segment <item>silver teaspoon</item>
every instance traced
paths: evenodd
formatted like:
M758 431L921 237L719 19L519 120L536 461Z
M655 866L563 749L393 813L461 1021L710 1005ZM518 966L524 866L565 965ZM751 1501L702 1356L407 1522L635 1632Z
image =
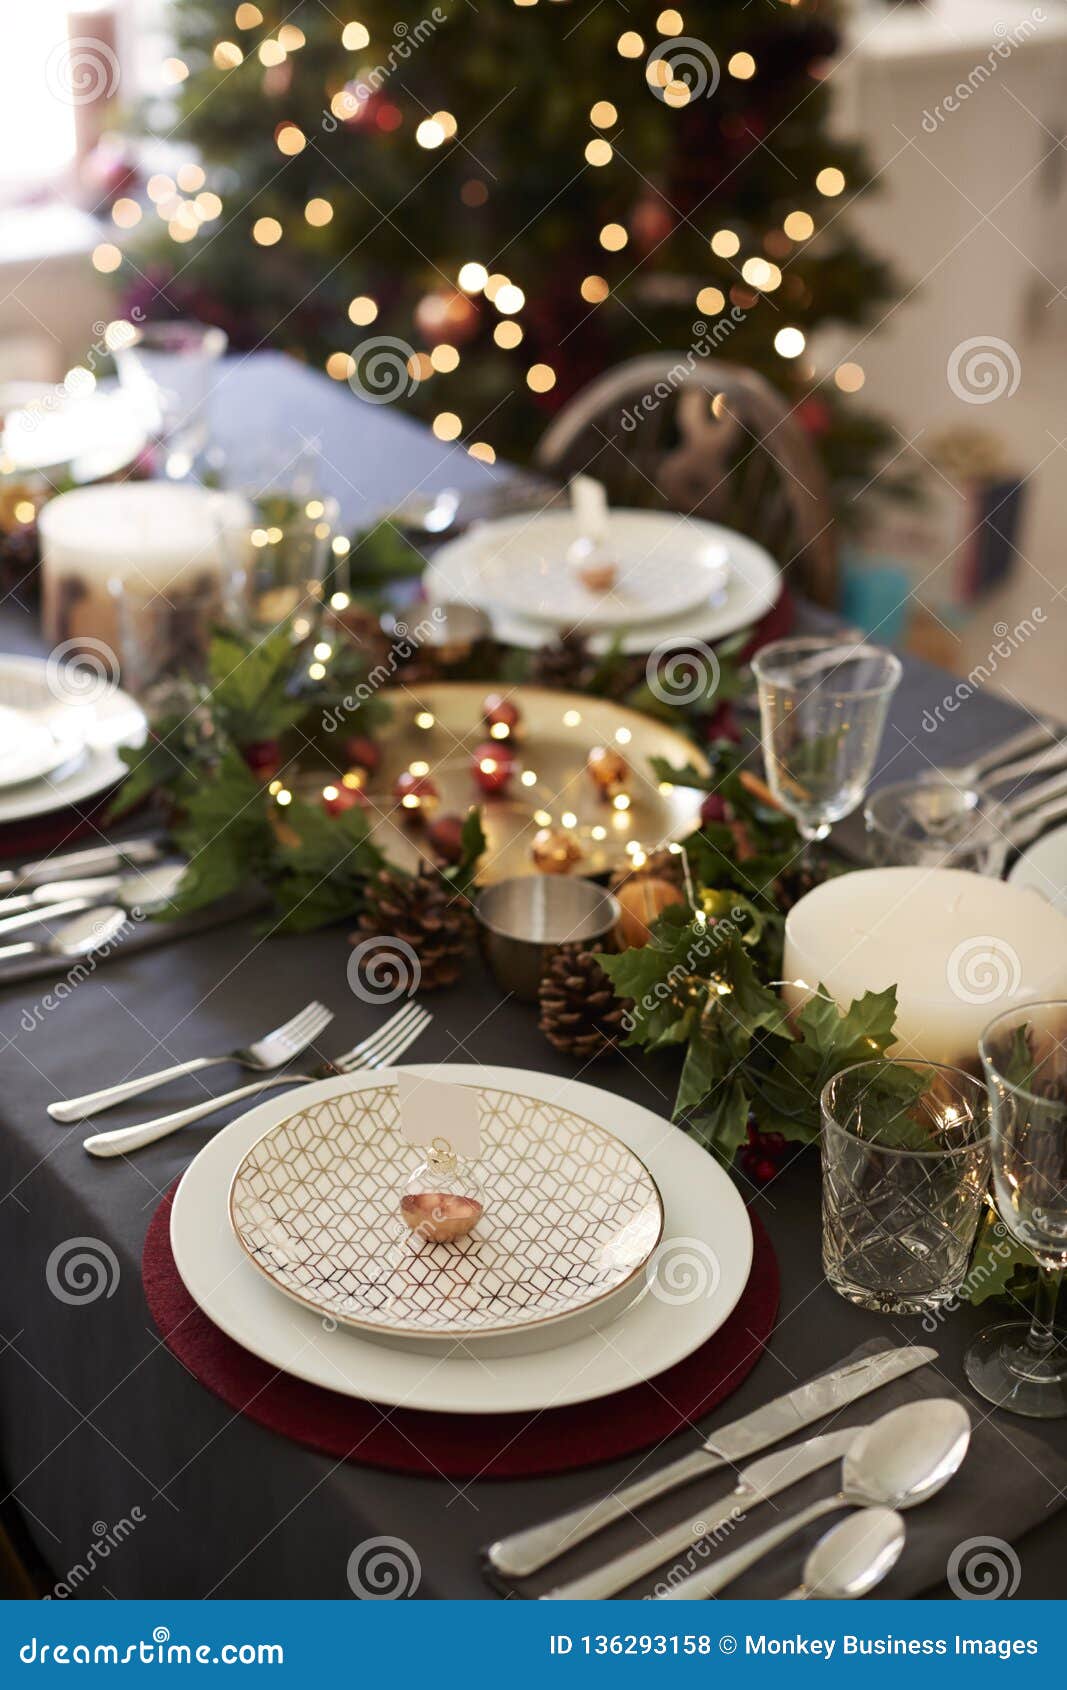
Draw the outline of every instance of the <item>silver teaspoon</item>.
M699 1600L717 1592L804 1526L826 1514L847 1507L885 1506L900 1509L917 1505L939 1491L957 1471L966 1454L970 1438L970 1418L963 1404L950 1399L934 1399L903 1405L881 1417L860 1433L843 1460L841 1488L832 1496L821 1499L734 1552L701 1569L653 1599L662 1600Z
M783 1599L856 1599L865 1595L888 1574L902 1553L906 1532L905 1524L899 1512L883 1507L871 1507L855 1511L819 1539L806 1558L802 1582Z

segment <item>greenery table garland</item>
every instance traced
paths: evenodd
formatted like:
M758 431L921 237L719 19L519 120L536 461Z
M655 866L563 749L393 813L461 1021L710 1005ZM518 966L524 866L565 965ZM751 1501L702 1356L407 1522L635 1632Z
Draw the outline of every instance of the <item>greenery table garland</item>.
M707 790L699 826L682 844L689 898L666 906L651 923L649 943L597 959L625 1007L623 1044L682 1058L674 1120L728 1167L753 1137L777 1152L818 1139L820 1090L833 1075L851 1064L884 1055L894 1041L896 988L868 992L841 1011L822 985L791 1021L780 996L785 912L810 885L793 822L770 804L733 737L706 738L717 722L729 727L731 702L747 685L743 635L720 646L721 675L715 693L676 710L648 687L646 674L616 653L589 666L584 689L681 722L708 756L712 775L655 762L656 778ZM388 864L372 837L372 821L358 804L334 814L295 791L294 772L311 762L316 779L346 780L349 748L372 740L388 711L367 678L380 664L382 635L376 616L363 611L347 624L337 619L330 666L308 660L322 639L323 624L301 641L288 624L256 642L228 629L214 635L203 682L179 679L164 689L146 746L122 753L130 771L112 815L124 813L153 794L166 805L173 840L190 862L169 914L196 909L255 882L270 904L266 930L281 934L373 917L375 886L383 876L402 886L407 872ZM1002 1292L1026 1295L1026 1259L990 1218L972 1274L974 1301ZM484 840L477 810L470 810L452 859L434 870L458 900L468 905ZM514 684L524 677L517 655L496 650L478 678ZM914 1091L914 1074L887 1063L886 1080L898 1102ZM384 667L392 674L399 667L394 649Z

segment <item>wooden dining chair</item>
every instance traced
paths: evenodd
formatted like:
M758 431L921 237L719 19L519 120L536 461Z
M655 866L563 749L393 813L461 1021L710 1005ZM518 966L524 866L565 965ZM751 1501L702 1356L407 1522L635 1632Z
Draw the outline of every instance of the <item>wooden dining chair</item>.
M604 482L613 504L678 511L726 524L762 543L800 590L817 603L833 607L837 601L837 555L826 477L816 451L781 394L756 371L688 353L664 353L631 360L592 382L567 405L543 435L535 455L538 467L563 480L584 472Z

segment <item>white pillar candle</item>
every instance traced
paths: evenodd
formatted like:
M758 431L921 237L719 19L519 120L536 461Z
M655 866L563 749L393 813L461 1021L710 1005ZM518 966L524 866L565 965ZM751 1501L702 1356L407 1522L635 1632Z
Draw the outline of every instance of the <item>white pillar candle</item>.
M897 986L897 1043L891 1054L973 1066L982 1029L997 1015L1014 1004L1067 997L1067 920L1035 892L959 869L892 867L851 872L817 886L794 906L786 919L783 996L791 1010L799 1007L822 983L842 1010L865 992Z
M119 638L112 582L120 582L134 593L166 595L217 582L226 571L241 567L245 554L242 536L251 530L252 509L241 495L222 494L194 485L159 482L127 482L86 487L55 497L40 512L43 631L53 645L69 640L99 640L118 651Z

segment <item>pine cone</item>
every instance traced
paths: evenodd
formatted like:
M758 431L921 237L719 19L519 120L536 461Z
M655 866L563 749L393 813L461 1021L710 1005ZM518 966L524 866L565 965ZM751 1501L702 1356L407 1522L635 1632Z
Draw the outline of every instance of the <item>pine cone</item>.
M407 981L411 990L432 991L456 982L475 929L467 900L453 890L434 867L424 864L416 875L405 875L389 869L382 870L368 883L365 907L359 917L357 931L349 937L352 944L366 947L361 956L363 971L380 985L390 976ZM415 954L416 964L413 969L405 947Z
M562 945L550 958L539 985L539 1027L556 1050L583 1058L591 1058L618 1046L625 1030L622 1024L628 1003L615 997L612 984L596 960L605 947L599 942L590 947L579 943Z
M557 689L575 691L581 690L591 674L593 665L585 640L577 631L566 631L555 641L540 648L532 666L531 680L534 684Z

